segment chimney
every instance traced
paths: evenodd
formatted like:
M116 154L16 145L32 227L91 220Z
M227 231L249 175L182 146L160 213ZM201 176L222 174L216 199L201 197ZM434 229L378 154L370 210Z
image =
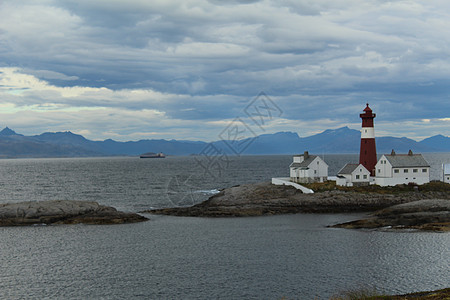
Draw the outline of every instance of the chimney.
M396 154L394 150L395 149L392 149L391 154L393 156L397 155Z
M413 156L413 153L411 149L410 149L408 153L408 156Z
M308 151L304 151L304 155L302 156L304 156L304 160L307 160L305 159L309 158L309 154Z

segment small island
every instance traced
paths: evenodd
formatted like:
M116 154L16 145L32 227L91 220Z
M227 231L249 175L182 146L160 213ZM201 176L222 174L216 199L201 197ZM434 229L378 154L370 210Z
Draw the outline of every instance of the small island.
M322 183L303 184L308 188L313 189L314 193L306 194L291 186L281 185L274 185L269 182L241 185L227 188L203 202L189 207L178 207L166 208L144 211L148 213L181 216L212 217L238 217L301 213L337 213L360 212L374 212L396 205L415 202L421 200L419 204L408 206L409 212L404 213L411 213L413 208L417 208L417 214L413 215L405 226L421 226L421 229L443 230L450 227L450 213L447 208L450 203L449 185L442 182L432 182L420 186L414 185L400 185L393 187L367 186L355 187L347 187L337 186L333 180ZM422 226L422 225L435 222L443 223L443 226ZM379 227L390 226L386 223L380 223ZM393 208L393 215L400 211ZM422 216L419 219L419 210ZM386 218L391 221L395 218ZM401 225L393 223L392 226ZM426 219L423 214L428 215Z
M0 226L13 226L63 224L119 224L140 222L148 220L147 218L138 214L134 213L121 212L112 207L104 206L92 201L48 200L50 201L32 201L16 203L0 204Z

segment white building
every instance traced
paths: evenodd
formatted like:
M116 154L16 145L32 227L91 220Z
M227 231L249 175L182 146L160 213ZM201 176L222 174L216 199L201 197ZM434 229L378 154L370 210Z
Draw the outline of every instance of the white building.
M394 186L398 184L402 184L415 183L419 185L427 183L430 181L430 164L425 160L421 154L413 154L411 149L408 154L396 154L393 150L390 155L384 155L380 158L375 166L375 170L376 174L375 179L375 183L381 186Z
M443 181L447 183L450 183L450 164L443 164Z
M306 151L301 155L295 155L293 158L293 162L290 166L290 180L294 182L301 183L323 182L327 180L328 174L328 166L319 156L313 155L309 155L308 151Z
M336 184L340 186L350 186L348 187L354 186L369 185L370 179L370 172L361 164L347 164L338 172L337 177Z

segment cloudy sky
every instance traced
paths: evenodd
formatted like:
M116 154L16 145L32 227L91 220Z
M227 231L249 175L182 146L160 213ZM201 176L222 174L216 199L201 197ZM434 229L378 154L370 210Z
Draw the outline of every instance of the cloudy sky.
M25 135L39 134L46 131L71 131L95 140L111 138L116 140L161 139L218 140L224 129L238 120L252 128L255 134L292 131L304 136L343 126L360 129L359 116L367 101L377 115L375 122L377 136L406 136L417 140L437 134L450 135L450 2L445 0L426 1L288 0L269 1L169 0L69 0L65 1L47 0L1 0L0 5L0 127L7 126ZM255 127L245 110L261 92L268 96L265 100L280 108L261 126Z

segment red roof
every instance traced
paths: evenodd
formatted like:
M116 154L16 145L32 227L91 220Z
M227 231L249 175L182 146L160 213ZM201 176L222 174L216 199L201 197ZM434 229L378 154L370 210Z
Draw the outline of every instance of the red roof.
M372 112L372 110L370 108L368 103L365 105L367 105L365 109L362 111L368 112Z

